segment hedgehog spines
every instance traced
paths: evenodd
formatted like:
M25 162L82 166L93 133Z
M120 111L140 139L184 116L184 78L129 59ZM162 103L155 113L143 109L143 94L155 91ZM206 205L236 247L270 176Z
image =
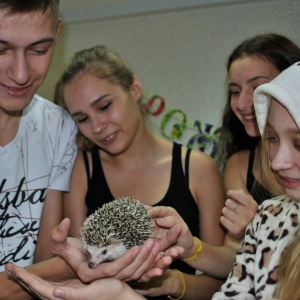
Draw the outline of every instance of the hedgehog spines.
M137 245L141 246L146 240L152 236L152 221L147 209L141 202L131 197L122 197L105 204L86 219L82 228L81 229L81 238L89 245L100 245L104 246L109 244L109 239L112 238L123 242L127 249Z

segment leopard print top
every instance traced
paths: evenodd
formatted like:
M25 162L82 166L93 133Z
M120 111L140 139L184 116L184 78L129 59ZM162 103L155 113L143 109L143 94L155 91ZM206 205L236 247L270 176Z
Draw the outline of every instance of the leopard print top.
M214 294L213 299L232 299L247 300L258 299L267 300L272 299L276 288L278 264L280 259L281 254L286 247L298 234L300 204L291 199L284 196L280 196L269 200L265 200L259 207L255 217L246 229L245 239L238 250L233 268L227 280L222 286L219 292Z

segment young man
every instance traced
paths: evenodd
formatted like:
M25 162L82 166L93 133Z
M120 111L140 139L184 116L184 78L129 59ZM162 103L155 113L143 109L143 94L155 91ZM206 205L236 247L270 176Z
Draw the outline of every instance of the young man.
M52 256L50 244L52 230L62 219L62 191L68 190L69 179L77 149L75 139L77 129L69 114L61 108L34 94L43 81L49 68L60 31L59 8L59 0L0 0L0 171L0 271L9 262L21 266L26 266L29 271L47 280L58 281L76 277L76 273L84 280L99 278L113 277L123 280L138 279L157 259L160 251L155 242L146 243L144 247L134 248L117 261L102 266L96 270L89 269L86 259L79 243L71 244L66 242L67 231L63 230L54 240L63 252L55 251L59 255L65 255L71 259L72 270L66 261L58 257L47 259ZM18 283L5 272L0 272L0 300L34 299L34 296L22 289ZM60 232L61 225L55 229ZM171 264L169 260L163 266Z
M61 221L62 213L62 192L68 190L70 177L77 149L75 137L77 129L69 114L61 108L35 94L45 77L49 68L60 31L61 23L59 19L59 0L0 0L0 7L0 166L0 271L4 271L4 266L9 262L24 266L50 258L52 254L49 246L52 229ZM9 299L4 295L9 289L9 284L5 273L0 273L0 299Z

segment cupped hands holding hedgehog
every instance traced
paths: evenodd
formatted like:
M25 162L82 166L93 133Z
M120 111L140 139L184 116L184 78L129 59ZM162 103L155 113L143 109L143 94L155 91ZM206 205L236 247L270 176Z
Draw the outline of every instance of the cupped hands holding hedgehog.
M121 205L122 198L114 200L114 209L120 205L124 207L135 206L138 210L142 210L144 215L146 208L146 221L149 226L152 237L159 243L161 250L165 250L165 255L170 255L174 258L184 259L188 258L189 264L198 266L196 261L204 261L204 265L210 261L218 260L219 251L215 251L218 247L213 247L204 243L200 243L194 238L187 225L176 211L170 207L148 207L143 205L136 200L126 197ZM65 282L55 283L43 280L20 267L14 266L10 274L17 280L21 280L22 285L26 288L30 287L30 292L33 292L38 298L52 300L59 298L67 300L82 299L91 300L96 298L106 300L112 297L116 300L132 300L145 299L125 283L112 278L93 279L91 283L85 284L78 279L68 280ZM70 244L67 252L65 246L55 253L66 258L69 265L73 264L70 260L78 260L78 256L73 251L78 247L66 240L67 232L66 230L62 237L58 237L59 243L65 243ZM83 230L89 229L94 232L91 235L91 239L98 225L94 227L87 227ZM203 245L203 250L199 251L199 246ZM208 253L212 253L211 258L208 258ZM133 213L134 217L141 213ZM64 227L61 223L59 231ZM134 243L138 243L143 237ZM100 240L97 236L95 241ZM127 201L131 201L128 206ZM124 216L128 215L125 211ZM202 251L205 251L204 257ZM220 264L217 264L220 269ZM139 263L143 264L143 261Z
M102 300L135 300L146 299L128 285L123 280L106 276L99 279L100 275L99 268L95 272L91 272L99 277L91 278L88 280L80 280L81 276L71 279L65 281L55 282L45 280L29 272L31 271L15 265L11 265L7 268L7 272L27 290L38 298L52 300L58 299L73 300L82 299L91 300L95 299ZM139 210L147 209L147 224L151 220L150 224L151 234L159 245L161 250L170 247L174 255L171 257L175 258L184 251L184 245L176 245L178 237L181 233L182 222L167 222L163 228L159 228L151 215L156 215L160 207L154 208L154 213L151 213L152 208L140 204L137 200L132 199L135 204L129 203L134 206ZM77 251L82 252L78 247L77 239L67 237L70 220L65 219L56 227L52 236L55 247L52 244L52 250L59 256L50 264L55 266L60 270L64 268L56 264L57 260L66 259L67 263L64 266L68 265L73 267L84 262L87 267L86 258L81 262L78 261L81 256ZM159 260L154 260L145 270L149 270L157 266ZM191 235L184 230L184 233L188 238L182 238L187 241ZM146 260L140 260L139 266L143 266ZM162 213L166 216L165 209ZM126 197L125 202L130 199ZM148 249L149 254L152 251ZM67 274L59 274L64 276ZM169 214L169 209L166 214ZM174 210L171 210L172 215ZM180 252L178 246L181 248ZM118 204L113 205L118 206Z
M80 231L81 237L88 256L88 264L90 268L94 268L100 263L107 261L113 261L121 256L134 246L142 246L146 240L152 237L153 231L153 222L148 211L146 206L139 201L130 197L122 197L106 204L97 210L86 219Z

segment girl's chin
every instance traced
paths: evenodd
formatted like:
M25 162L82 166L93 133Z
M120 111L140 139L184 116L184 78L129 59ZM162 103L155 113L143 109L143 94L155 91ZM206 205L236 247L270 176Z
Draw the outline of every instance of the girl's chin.
M300 183L299 181L295 182L290 182L283 180L282 179L283 186L288 197L289 197L297 201L300 201Z
M255 126L250 126L245 125L245 130L248 136L253 137L259 137L260 135L259 129Z
M249 137L255 138L256 137L260 137L260 136L259 132L247 131L246 131Z
M287 191L286 195L290 198L297 202L300 202L300 199L299 192L295 193L288 193Z

